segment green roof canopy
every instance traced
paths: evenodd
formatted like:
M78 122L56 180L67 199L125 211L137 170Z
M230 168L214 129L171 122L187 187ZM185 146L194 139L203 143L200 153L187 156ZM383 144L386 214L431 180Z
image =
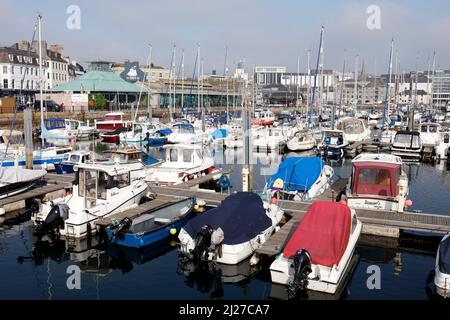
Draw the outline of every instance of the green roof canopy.
M55 87L50 90L52 92L68 92L66 91L75 92L108 92L131 93L138 93L142 90L142 92L147 92L147 89L142 89L138 86L122 79L119 75L112 72L94 71L90 71L72 81Z

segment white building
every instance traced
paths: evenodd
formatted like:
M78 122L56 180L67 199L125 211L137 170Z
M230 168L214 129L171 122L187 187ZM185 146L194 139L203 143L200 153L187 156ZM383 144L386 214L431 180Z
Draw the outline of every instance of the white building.
M1 95L16 96L20 102L25 103L39 88L39 59L36 53L33 52L28 49L29 44L26 42L22 42L9 47L0 47L0 85Z
M258 86L259 85L266 85L281 84L282 79L282 75L286 73L286 67L274 66L256 66L254 72L254 79Z

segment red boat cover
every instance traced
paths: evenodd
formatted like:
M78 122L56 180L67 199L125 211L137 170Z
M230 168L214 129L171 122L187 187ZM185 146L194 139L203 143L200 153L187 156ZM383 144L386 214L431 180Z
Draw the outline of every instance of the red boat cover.
M305 249L310 253L312 260L312 264L316 264L331 267L338 264L346 249L349 239L351 228L351 209L346 205L341 203L321 201L316 201L310 207L296 230L283 251L284 256L291 259L299 249Z

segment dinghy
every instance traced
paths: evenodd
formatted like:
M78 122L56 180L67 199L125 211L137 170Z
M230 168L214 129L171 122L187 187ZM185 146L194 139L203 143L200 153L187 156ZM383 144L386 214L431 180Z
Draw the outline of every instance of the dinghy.
M300 157L289 157L280 164L278 170L269 180L266 185L266 189L270 190L272 193L279 192L282 198L287 200L302 201L312 199L323 193L330 185L331 180L334 173L333 169L329 166L324 164L321 158L315 157Z
M238 192L227 197L219 207L210 210L190 220L180 232L179 237L180 242L179 253L192 260L210 260L225 264L237 264L252 255L256 249L260 248L271 235L283 216L283 212L276 204L265 202L256 194L249 192Z
M436 288L436 292L441 296L446 298L450 297L450 234L446 234L442 239L438 248L436 257L435 274L434 281Z
M272 282L288 286L289 297L294 297L299 290L311 290L334 294L340 286L352 259L356 244L362 229L362 223L357 219L355 211L343 203L316 201L310 207L284 249L270 266L270 270Z
M133 219L125 218L119 222L115 221L105 229L110 242L123 246L138 248L144 247L169 237L171 234L175 234L186 224L188 220L194 216L193 209L195 202L195 198L188 198L172 203L168 203L141 215Z

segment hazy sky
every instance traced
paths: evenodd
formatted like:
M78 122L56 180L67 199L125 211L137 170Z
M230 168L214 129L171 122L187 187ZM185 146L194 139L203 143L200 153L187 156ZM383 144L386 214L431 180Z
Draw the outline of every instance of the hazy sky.
M316 58L321 25L325 26L324 52L325 68L341 69L345 51L348 67L354 70L355 56L359 54L360 67L364 59L366 69L371 72L387 73L390 39L394 37L400 70L428 69L428 58L432 59L433 49L437 52L437 65L442 68L450 68L450 0L351 1L323 0L306 1L296 0L173 0L149 1L79 0L63 1L0 0L0 44L9 44L24 39L31 40L36 14L39 10L43 16L43 38L49 42L63 45L65 53L85 65L88 60L99 58L121 62L125 59L146 61L150 42L153 46L153 62L160 65L169 66L173 44L177 46L176 59L178 65L182 48L186 55L186 74L192 74L198 42L201 46L205 74L216 68L221 75L224 66L225 44L229 47L228 62L229 69L240 60L244 59L247 70L256 65L285 65L291 72L296 72L297 56L300 55L300 70L304 71L306 67L306 49L312 49L312 65ZM78 5L81 10L81 30L71 30L66 27L67 14L66 10L69 5ZM365 24L369 16L366 12L368 5L378 5L381 10L381 30L369 30Z

